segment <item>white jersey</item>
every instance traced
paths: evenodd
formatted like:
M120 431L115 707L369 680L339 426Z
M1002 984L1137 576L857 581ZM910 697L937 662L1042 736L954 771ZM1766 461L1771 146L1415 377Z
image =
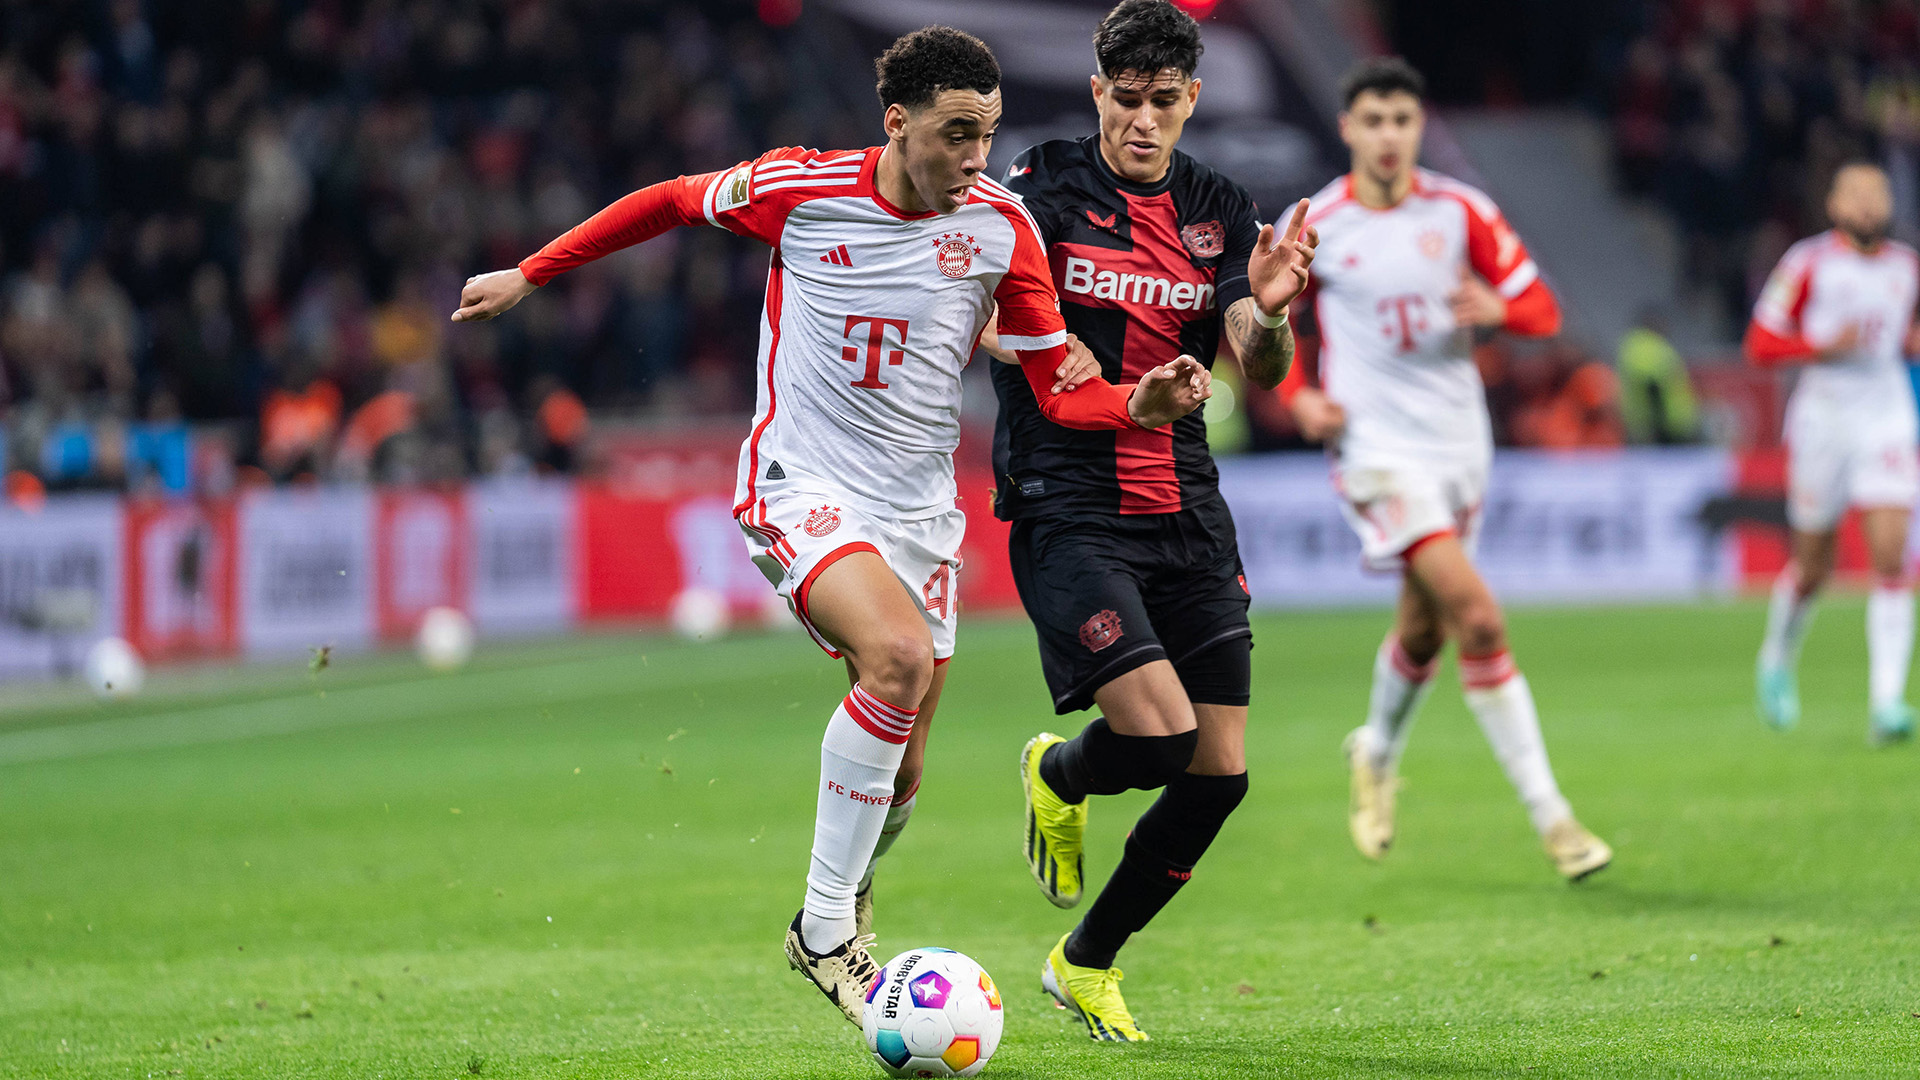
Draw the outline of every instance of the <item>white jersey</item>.
M952 457L960 436L961 373L998 301L1000 341L1008 349L1039 350L1065 343L1065 332L1038 232L1015 194L982 176L965 204L951 215L907 214L885 201L873 181L882 148L857 151L776 150L714 176L702 198L709 222L774 246L760 333L756 415L739 464L736 515L746 510L769 486L838 491L865 513L899 521L932 517L951 511L956 493Z
M1448 300L1469 267L1510 301L1536 282L1539 270L1492 200L1472 186L1421 168L1407 197L1389 210L1371 209L1355 199L1350 176L1340 178L1312 197L1308 223L1321 232L1309 290L1321 338L1320 371L1324 392L1346 411L1347 427L1337 451L1344 460L1447 462L1470 464L1491 458L1492 437L1482 382L1471 356L1471 332L1455 323Z
M1801 441L1826 428L1914 430L1915 405L1903 349L1920 295L1920 259L1913 248L1896 241L1883 241L1873 253L1860 252L1835 232L1831 231L1799 241L1788 250L1771 274L1754 308L1753 322L1776 336L1802 338L1816 346L1836 340L1849 325L1858 328L1859 344L1843 357L1802 366L1788 409L1788 441Z

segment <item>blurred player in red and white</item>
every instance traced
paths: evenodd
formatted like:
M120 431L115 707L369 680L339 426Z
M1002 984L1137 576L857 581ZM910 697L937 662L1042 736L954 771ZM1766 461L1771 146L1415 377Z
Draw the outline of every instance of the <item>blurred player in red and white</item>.
M1920 350L1913 325L1920 269L1914 248L1887 238L1893 206L1888 176L1872 163L1853 163L1838 170L1826 206L1834 229L1796 243L1778 263L1756 304L1743 348L1760 365L1801 365L1784 424L1789 456L1788 518L1792 531L1792 561L1776 581L1756 674L1758 706L1764 719L1783 731L1796 725L1800 711L1795 665L1817 593L1832 571L1838 525L1848 505L1858 506L1874 574L1866 618L1870 674L1869 741L1879 744L1911 737L1915 710L1904 701L1914 637L1913 594L1904 568L1910 513L1920 489L1915 450L1920 428L1904 356Z
M1395 624L1377 654L1367 720L1345 742L1351 777L1350 828L1355 845L1367 858L1382 858L1393 840L1398 761L1446 640L1456 642L1465 697L1559 872L1576 881L1608 864L1612 850L1576 821L1550 767L1529 685L1509 653L1502 609L1471 561L1492 453L1491 429L1482 384L1470 353L1473 333L1484 328L1537 337L1557 332L1559 306L1515 233L1486 194L1416 165L1422 135L1424 80L1405 60L1364 61L1345 79L1340 131L1351 152L1351 172L1312 197L1309 222L1322 236L1299 332L1316 336L1320 387L1310 386L1310 361L1297 364L1281 387L1304 434L1330 448L1334 484L1370 568L1401 573L1402 585Z
M925 740L954 646L963 515L956 507L952 455L960 437L961 373L997 304L1000 345L1016 353L1042 412L1062 425L1095 429L1156 428L1191 412L1208 396L1207 370L1189 356L1151 369L1129 392L1068 363L1067 338L1041 240L1018 198L982 174L1001 113L999 65L983 43L949 27L931 27L900 38L877 63L886 142L861 151L778 149L720 172L683 177L633 192L512 268L470 279L454 320L491 319L564 270L685 225L715 225L774 247L761 325L757 414L741 453L735 511L752 557L817 642L848 665L853 687L826 724L806 901L786 933L786 955L855 1025L877 968L871 957L869 874L886 836L897 835L913 805Z

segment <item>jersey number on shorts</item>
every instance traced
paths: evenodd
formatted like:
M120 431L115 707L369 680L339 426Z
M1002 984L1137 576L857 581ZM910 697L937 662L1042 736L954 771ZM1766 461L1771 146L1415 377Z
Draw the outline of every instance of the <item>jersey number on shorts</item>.
M899 366L904 363L904 353L898 348L888 349L885 334L889 327L897 332L897 344L905 344L909 325L908 320L866 316L850 316L846 318L845 335L849 341L855 340L855 329L865 323L869 328L864 335L864 354L860 345L844 345L842 352L843 360L856 364L865 363L864 377L850 383L853 387L881 390L890 388L879 377L882 365Z
M943 562L929 578L923 588L923 597L925 601L925 609L944 621L948 616L951 575L951 566Z
M1381 318L1380 329L1384 338L1398 338L1397 347L1400 352L1413 352L1417 346L1414 334L1428 330L1426 297L1420 294L1405 294L1383 298L1377 304L1377 312Z

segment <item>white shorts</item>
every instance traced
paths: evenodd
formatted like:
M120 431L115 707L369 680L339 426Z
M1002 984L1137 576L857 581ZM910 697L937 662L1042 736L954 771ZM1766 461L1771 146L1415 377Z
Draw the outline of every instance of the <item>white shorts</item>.
M1471 555L1476 543L1488 473L1486 464L1389 463L1372 461L1335 463L1332 477L1346 519L1361 540L1363 564L1369 569L1382 572L1403 570L1408 553L1425 541L1443 535L1455 535Z
M840 558L858 551L872 551L884 560L922 612L931 634L937 663L953 655L957 623L957 587L966 515L957 508L933 517L914 520L887 519L855 510L844 496L828 491L785 490L766 494L737 516L752 559L818 645L834 658L842 656L808 618L808 592L819 575Z
M1920 494L1920 462L1917 458L1915 426L1911 409L1886 410L1884 415L1841 414L1809 408L1790 410L1786 434L1788 446L1788 518L1796 531L1822 533L1835 529L1848 506L1911 508Z

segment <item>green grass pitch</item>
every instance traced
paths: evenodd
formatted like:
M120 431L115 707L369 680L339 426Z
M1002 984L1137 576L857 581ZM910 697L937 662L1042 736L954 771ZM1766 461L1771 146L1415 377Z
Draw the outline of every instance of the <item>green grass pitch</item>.
M780 938L802 895L820 731L844 676L795 633L695 646L631 635L492 649L461 675L428 677L405 656L347 657L317 675L302 666L164 674L141 700L104 707L59 691L12 692L0 721L0 1077L878 1077L853 1031L783 961ZM877 880L880 955L927 943L960 948L996 974L1006 998L1006 1036L988 1077L1503 1076L1881 1076L1920 1071L1920 765L1913 748L1866 749L1860 604L1838 600L1821 613L1804 661L1806 721L1790 736L1767 731L1750 712L1750 664L1762 617L1756 604L1515 612L1516 653L1533 681L1560 780L1583 818L1618 848L1615 866L1577 888L1555 877L1446 672L1407 754L1399 844L1378 867L1349 849L1339 741L1360 715L1384 613L1312 613L1259 619L1249 797L1180 898L1121 957L1130 1004L1155 1041L1134 1047L1093 1044L1038 991L1039 959L1074 919L1040 899L1019 858L1018 748L1038 728L1077 729L1047 711L1029 627L976 619L964 628L917 815ZM1102 881L1145 795L1095 802L1088 867Z

